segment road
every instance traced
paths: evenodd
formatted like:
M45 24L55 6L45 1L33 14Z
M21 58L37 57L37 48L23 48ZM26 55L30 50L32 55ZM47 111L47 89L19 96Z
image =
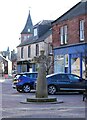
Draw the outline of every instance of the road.
M35 92L33 91L30 93L19 93L15 90L12 87L12 81L11 79L7 79L5 80L0 80L0 103L1 107L0 111L2 112L2 118L85 118L86 116L86 109L87 103L83 102L82 99L82 95L77 93L70 93L68 94L62 93L55 95L49 95L49 97L56 97L59 101L62 100L63 100L63 103L51 104L50 102L49 104L45 103L41 104L34 103L24 104L20 102L23 101L27 98L35 97Z

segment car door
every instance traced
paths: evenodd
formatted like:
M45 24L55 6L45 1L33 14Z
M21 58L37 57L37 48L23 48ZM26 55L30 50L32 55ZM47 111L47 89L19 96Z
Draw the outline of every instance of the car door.
M61 90L65 90L70 88L70 81L67 75L68 74L59 74L58 77L57 84L60 89Z
M48 77L47 78L48 85L53 84L53 85L57 85L57 76L55 75Z
M70 80L71 88L76 89L80 90L78 89L84 89L85 85L85 81L78 76L76 75L71 74L69 75L68 76Z

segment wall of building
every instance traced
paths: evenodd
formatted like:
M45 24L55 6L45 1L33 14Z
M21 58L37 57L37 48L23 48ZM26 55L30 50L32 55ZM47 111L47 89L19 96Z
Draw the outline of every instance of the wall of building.
M76 17L72 19L66 20L68 21L63 21L59 23L54 25L52 29L53 29L52 36L53 42L53 46L56 47L60 46L60 28L65 25L69 26L68 27L68 44L67 45L78 43L80 42L79 31L79 24L80 20L84 19L85 21L87 19L87 15L85 16L86 15L83 15ZM86 29L85 27L86 33L85 31L85 36L87 36L86 32L87 34L87 22L85 22L86 26L85 24Z
M44 41L33 44L30 44L31 48L31 55L29 59L28 56L28 46L30 45L24 46L23 45L24 51L23 49L24 53L24 56L22 60L21 55L21 47L18 47L17 50L17 61L29 60L33 59L36 55L36 44L39 44L39 54L40 56L40 51L43 50L45 50L45 55L49 54L48 53L48 48L50 45L49 43L53 42L52 41L52 35L49 36L49 37L45 39L45 43ZM48 46L48 45L49 45L49 46Z

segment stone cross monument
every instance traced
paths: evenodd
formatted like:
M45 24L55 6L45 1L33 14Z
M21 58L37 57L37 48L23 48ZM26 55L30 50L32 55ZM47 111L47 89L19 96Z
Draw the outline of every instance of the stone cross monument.
M43 50L41 51L40 52L40 56L39 57L35 57L34 60L38 63L39 63L38 77L37 79L36 92L36 98L48 98L47 84L46 75L46 65L45 64L47 60L47 58L44 54L44 50Z

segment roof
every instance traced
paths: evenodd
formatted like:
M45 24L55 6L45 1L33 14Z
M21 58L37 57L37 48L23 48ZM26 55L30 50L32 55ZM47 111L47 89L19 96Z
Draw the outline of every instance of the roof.
M38 39L36 40L37 39L33 39L33 37L30 38L26 41L25 41L17 46L18 47L26 46L27 45L36 43L44 41L46 38L52 34L52 29L49 29L45 34Z
M22 34L26 34L33 33L33 25L30 13L30 12L29 10L29 14L24 28L21 33ZM30 31L27 30L30 29Z
M50 23L54 20L43 20L39 22L35 25L33 26L36 27L39 25L45 25L52 24Z
M54 21L53 20L52 24L59 22L65 21L66 20L71 19L77 16L84 15L82 14L87 14L87 0L84 2L80 2L78 3L70 9L64 14Z

